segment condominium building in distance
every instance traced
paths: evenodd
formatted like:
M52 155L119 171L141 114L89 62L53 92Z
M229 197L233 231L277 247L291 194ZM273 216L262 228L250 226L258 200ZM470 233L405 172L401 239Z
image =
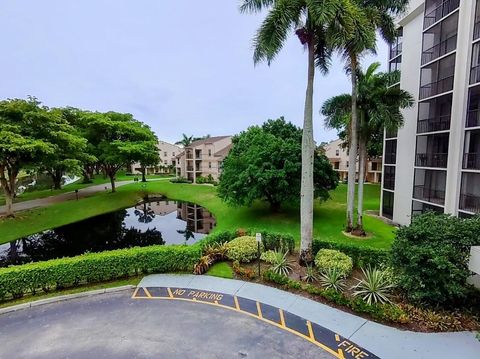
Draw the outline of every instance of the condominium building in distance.
M229 152L232 145L231 136L217 136L203 139L192 142L190 145L185 147L183 152L176 156L176 172L177 176L186 178L195 183L198 177L207 177L211 175L214 181L218 181L222 168L222 162Z
M325 154L335 171L338 173L340 181L347 181L348 177L349 162L348 151L343 145L343 142L340 138L329 143L324 146ZM380 183L382 175L382 158L369 158L367 161L365 173L365 178L366 182L375 183ZM356 166L356 178L358 179L358 160Z
M401 225L409 224L413 215L429 210L465 217L480 213L480 0L411 0L408 11L398 21L398 39L390 48L389 69L402 71L397 85L412 94L416 100L415 105L411 108L404 110L404 126L395 133L386 133L384 140L384 164L381 209L382 215Z
M176 156L182 152L182 148L174 144L169 143L164 141L158 141L157 147L158 149L160 159L158 164L146 167L146 174L155 174L174 173L176 166ZM135 174L141 174L141 166L138 162L131 165L131 172Z

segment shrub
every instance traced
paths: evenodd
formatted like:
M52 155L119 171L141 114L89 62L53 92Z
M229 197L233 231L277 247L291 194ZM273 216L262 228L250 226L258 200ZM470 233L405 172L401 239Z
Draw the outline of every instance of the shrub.
M255 273L252 269L248 268L245 268L241 267L239 261L233 261L232 266L233 271L238 275L241 277L248 279L252 279L255 278Z
M0 269L0 298L10 296L19 297L29 292L33 293L42 289L47 291L52 289L72 287L82 283L92 283L111 280L141 273L186 271L190 272L193 266L201 256L200 246L171 246L160 246L138 247L86 254L79 256L32 263Z
M320 282L321 286L325 289L329 289L333 290L337 292L342 292L345 287L345 281L343 272L337 268L328 268L321 272L320 277Z
M193 182L188 179L180 176L181 177L175 177L171 179L170 180L171 183L191 183Z
M307 265L305 269L306 270L305 277L304 275L301 279L308 283L318 281L318 277L316 271L316 269L311 265Z
M209 255L204 255L206 256L202 256L199 260L198 263L195 264L193 273L196 274L200 275L206 273L207 271L214 262L214 259Z
M283 252L276 250L275 249L274 253L272 265L271 269L274 273L281 274L287 276L290 272L292 268L288 262L287 256L288 252Z
M281 233L275 233L264 231L262 231L262 242L266 250L278 250L287 251L291 254L295 248L295 240L293 236L289 234Z
M227 254L228 258L234 261L245 262L249 262L257 257L258 253L258 245L255 237L249 236L242 236L234 239L227 244L228 250Z
M388 250L378 249L366 247L362 247L355 245L343 243L339 243L325 240L315 239L313 241L312 248L314 255L321 249L334 249L344 253L351 257L355 266L359 267L374 266L380 266L383 264L388 264L390 260L390 253Z
M431 212L413 217L411 225L400 228L392 247L392 264L398 276L399 285L407 297L411 302L435 305L447 305L456 306L467 300L472 289L466 281L471 274L468 265L470 247L474 245L480 245L480 217L469 219L462 219L444 214L435 214Z
M198 243L204 250L208 245L213 245L217 243L224 243L229 242L238 236L236 234L234 231L223 231L221 232L217 232L210 234L199 242Z
M353 268L353 262L351 258L345 254L339 251L330 249L322 249L315 255L315 264L320 271L322 271L337 268L344 277L348 276L351 272Z
M273 250L267 250L262 253L260 259L265 262L271 264L273 264L275 260L275 251Z
M360 297L369 304L378 303L384 304L385 303L390 303L390 298L389 300L390 293L393 287L388 271L382 271L378 269L370 267L362 270L364 277L363 279L358 279L358 283L353 287L354 291L353 295Z

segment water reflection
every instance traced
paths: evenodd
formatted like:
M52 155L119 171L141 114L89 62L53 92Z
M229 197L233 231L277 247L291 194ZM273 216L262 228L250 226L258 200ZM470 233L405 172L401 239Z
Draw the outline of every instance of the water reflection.
M88 252L93 252L138 246L142 246L170 244L192 244L202 238L214 228L215 220L210 212L198 205L160 198L140 203L134 207L102 215L23 238L0 246L0 266L52 259L73 256Z

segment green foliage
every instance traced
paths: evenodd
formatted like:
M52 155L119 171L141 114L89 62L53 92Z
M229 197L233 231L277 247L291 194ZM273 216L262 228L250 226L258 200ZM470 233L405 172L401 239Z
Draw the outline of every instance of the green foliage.
M216 182L211 174L210 174L206 177L200 176L196 177L196 180L195 180L197 184L211 184L216 185L218 184L217 181Z
M257 257L258 253L258 247L257 242L255 237L249 236L242 236L234 239L227 243L228 250L227 255L230 260L234 261L245 262L249 262Z
M292 254L295 247L295 241L294 237L290 234L284 233L278 233L266 231L259 231L262 235L262 241L263 245L266 250L285 250ZM250 233L253 235L253 231Z
M175 246L159 246L139 247L94 253L68 258L56 259L43 262L39 262L5 268L0 268L0 300L7 296L20 297L26 293L34 293L40 290L48 291L53 289L71 287L86 283L92 283L111 280L143 273L157 273L181 271L190 271L201 255L201 250L199 246Z
M480 245L480 217L475 217L471 219L464 219L442 214L436 214L431 212L422 215L414 216L411 225L403 227L397 232L397 236L392 247L392 265L398 277L400 286L408 299L412 302L436 305L457 305L467 300L471 292L472 288L466 281L471 274L468 266L470 247L476 245Z
M339 251L330 249L322 249L318 251L315 257L315 264L319 271L323 271L331 269L338 269L342 276L346 277L350 274L353 268L353 262L351 258L345 254Z
M272 252L274 253L274 254L272 258L272 265L270 269L275 273L283 275L288 276L288 275L292 269L288 261L288 260L287 256L288 252L284 252L277 250L276 250Z
M171 179L170 180L171 183L191 183L191 181L184 177L178 176L180 177L175 177Z
M394 286L391 280L390 273L374 268L369 267L366 269L362 268L362 271L364 278L358 279L358 283L353 287L354 291L353 295L360 297L369 304L378 303L384 304L385 303L390 303L390 293Z
M360 247L352 244L314 239L313 242L313 253L315 254L322 248L339 250L352 258L354 265L359 267L370 266L380 266L389 262L390 258L390 252L386 250L364 247Z
M275 260L275 258L276 252L273 250L267 250L262 253L260 259L265 262L271 264L273 264Z
M318 281L319 278L318 277L316 269L311 265L307 265L305 269L305 276L301 279L308 283L310 283Z
M343 291L345 287L345 281L343 272L337 268L333 267L334 268L328 268L324 270L320 273L320 284L323 288L328 289L335 290L333 291L339 292Z
M267 201L271 206L272 210L277 211L284 202L298 203L300 196L301 162L302 130L281 118L276 120L269 120L261 126L253 126L233 138L233 146L223 164L223 169L218 190L218 196L228 203L234 205L250 205L258 199ZM329 198L328 191L335 188L338 183L338 176L325 156L317 151L314 162L314 180L316 197L325 200Z

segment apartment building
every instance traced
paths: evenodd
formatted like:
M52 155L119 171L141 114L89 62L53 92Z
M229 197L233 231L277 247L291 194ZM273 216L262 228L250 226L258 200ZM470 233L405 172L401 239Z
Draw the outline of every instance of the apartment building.
M189 146L185 147L183 152L176 157L176 172L177 176L185 177L195 183L198 177L208 177L210 174L214 180L218 180L220 176L222 167L222 162L227 155L232 145L231 136L216 136L192 142Z
M348 155L348 150L342 146L344 142L340 139L332 141L325 146L325 154L335 171L338 172L340 181L347 181L348 177L349 160ZM382 176L382 158L369 158L367 162L365 181L372 183L380 183ZM356 167L356 177L358 181L358 170L359 168L357 160Z
M401 70L398 86L412 93L417 100L415 106L404 111L405 125L395 133L386 133L384 141L384 176L382 188L381 214L400 224L410 224L411 216L428 210L468 217L480 212L480 0L411 0L408 12L398 21L399 29L397 41L390 49L389 70Z
M176 156L182 152L182 148L176 145L172 144L163 141L159 141L157 146L159 154L160 160L158 164L154 166L150 166L146 168L146 174L169 173L174 172L176 165ZM141 167L139 162L132 164L131 168L132 168L131 172L135 174L141 174Z

